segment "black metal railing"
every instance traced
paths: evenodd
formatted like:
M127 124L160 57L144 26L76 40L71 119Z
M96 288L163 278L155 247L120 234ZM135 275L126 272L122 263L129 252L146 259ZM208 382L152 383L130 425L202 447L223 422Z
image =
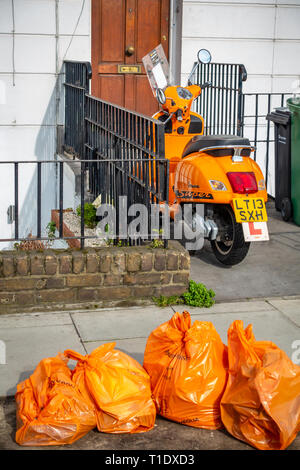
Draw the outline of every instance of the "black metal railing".
M274 127L270 122L266 120L266 117L274 108L286 106L286 99L292 95L289 93L242 93L242 107L243 123L241 135L248 137L256 149L253 155L254 160L259 162L261 168L264 173L266 185L269 194L274 195L274 184L269 185L270 177L273 176L272 180L274 180L274 175L269 169L274 167L274 149L272 145L274 142Z
M164 201L168 202L169 161L165 159L142 159L135 161L126 158L116 160L112 158L106 158L93 160L80 160L80 184L81 188L80 209L80 234L65 236L66 229L64 217L65 212L64 175L64 167L70 163L64 160L22 161L0 161L0 171L4 166L11 167L11 182L6 181L7 186L14 189L12 200L14 208L14 232L12 237L1 238L0 242L49 241L53 243L57 240L80 240L81 249L85 246L85 240L98 238L98 234L87 235L84 220L85 210L86 176L89 171L90 165L96 165L101 176L101 184L105 190L100 192L100 197L104 194L100 204L110 204L115 212L115 224L112 242L117 243L121 240L125 240L130 244L140 244L142 240L148 240L158 237L156 233L151 231L151 204L158 204ZM58 214L57 232L56 236L50 236L47 232L47 226L51 218L51 210L49 210L49 195L43 185L43 181L47 181L47 172L49 175L49 165L55 168L55 172L51 172L51 176L58 174L58 206L55 210ZM129 223L137 214L130 214L129 209L133 203L143 205L147 217L146 224L149 230L142 226L137 233L129 233L127 225L122 227L122 233L120 237L119 221L125 218ZM33 165L31 185L34 189L30 199L20 202L20 195L19 184L25 173L28 177L26 167ZM32 222L30 233L22 234L20 230L20 219L24 218L25 210L30 211ZM67 224L67 232L72 231ZM143 172L149 176L143 178ZM167 240L164 240L164 245L167 246ZM160 169L156 173L156 168Z
M85 121L86 131L85 154L87 159L109 159L108 168L113 158L120 162L114 164L120 178L121 188L117 188L117 193L121 192L135 201L131 189L125 184L124 177L129 177L131 182L138 182L140 187L144 189L152 200L156 198L160 201L166 200L168 190L165 186L165 179L164 158L165 154L164 133L164 126L161 122L103 101L91 96L86 96L86 112ZM103 186L101 169L103 166L94 163L89 165L89 175L90 189L94 197L101 194L102 200L106 200L108 189Z
M90 85L90 80L92 76L91 66L89 62L84 62L64 61L65 73L65 80L64 84L65 88L65 122L64 145L64 150L75 156L82 157L84 153L84 148L85 130L84 126L85 106L85 97L86 93L89 93Z
M247 78L247 73L243 64L223 64L219 63L201 64L195 62L191 79L192 83L201 85L206 82L211 82L211 87L204 88L195 103L194 110L204 117L204 134L234 134L248 137L252 145L256 147L253 157L259 164L264 174L268 193L274 196L274 153L273 149L274 137L273 127L266 119L267 114L275 108L284 106L289 93L243 93L243 83Z
M201 94L194 103L194 111L200 114L204 117L204 134L233 134L240 135L243 124L242 105L242 91L243 83L247 78L247 73L243 64L236 64L212 63L208 64L194 63L193 72L191 79L192 83L200 85L210 81L211 86L203 89Z
M120 238L127 239L129 244L140 244L142 240L156 238L158 234L152 233L151 218L152 205L158 208L162 202L168 203L169 183L169 162L165 157L164 134L164 123L98 99L89 94L89 84L91 77L90 63L65 61L65 121L64 152L72 155L73 165L80 166L80 235L72 237L64 237L64 210L65 206L64 171L65 165L71 165L70 160L49 160L20 162L1 161L0 164L13 165L12 185L14 188L14 227L14 236L0 239L0 242L47 240L45 229L45 221L50 221L49 204L46 183L55 180L57 184L55 209L59 212L57 239L67 240L75 238L79 240L82 248L87 238L84 221L85 202L96 199L102 204L110 204L114 209L116 216L116 224L113 242L119 242ZM132 204L143 204L147 215L147 230L143 229L132 237L123 227L120 235L119 219L121 211L128 214ZM19 183L23 178L20 174L20 166L24 165L34 165L34 170L31 175L30 196L20 201ZM24 234L24 224L19 225L26 211L30 214L31 231ZM47 165L52 166L54 171L47 171ZM129 214L128 223L135 217ZM167 239L163 237L165 246L167 246Z
M120 196L126 196L128 207L134 203L158 204L168 200L168 163L165 159L164 130L164 124L159 121L94 97L87 93L88 85L84 85L85 81L90 79L89 69L84 62L79 68L77 63L67 62L66 67L67 71L65 87L66 103L76 103L72 106L66 107L66 122L68 126L66 134L65 148L76 150L72 153L82 161L85 160L85 168L88 173L88 188L92 199L100 198L102 204L112 202L117 205ZM81 188L81 199L86 196ZM77 70L72 73L72 67Z

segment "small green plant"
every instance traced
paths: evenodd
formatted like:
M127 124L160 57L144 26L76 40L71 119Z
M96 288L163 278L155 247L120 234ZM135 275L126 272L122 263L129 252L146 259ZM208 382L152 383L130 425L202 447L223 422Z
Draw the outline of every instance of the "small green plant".
M116 244L114 245L114 240L109 238L106 240L106 244L109 246L110 246L123 247L129 246L129 241L127 240L118 240Z
M56 225L54 221L50 221L47 225L46 227L48 236L49 239L52 240L55 238Z
M124 247L129 246L129 241L127 240L118 240L117 245L115 246L120 247Z
M150 247L153 248L163 248L164 246L164 242L163 240L155 239L150 243Z
M158 238L154 238L150 244L150 247L153 248L164 248L164 242L159 236L163 234L164 230L162 228L160 229L153 229L152 232L157 232L158 236Z
M168 296L170 297L163 296L157 297L153 297L153 301L160 307L165 307L169 305L185 304L186 305L200 307L210 307L216 302L212 299L215 297L215 292L211 289L207 289L205 285L201 283L197 283L190 279L189 286L189 290L185 293L180 296Z
M91 203L85 203L84 206L84 224L89 228L95 228L96 224L96 212L97 210L95 206ZM81 218L81 206L78 206L76 210L77 215Z
M211 289L207 289L205 285L201 283L197 283L191 279L189 283L189 288L188 292L183 294L182 296L186 305L194 306L199 307L210 307L216 302L212 299L215 297L215 292Z
M153 297L153 299L157 305L161 307L165 307L171 305L184 304L184 299L180 296L175 296L177 295L167 297L162 295L158 297L159 298Z
M54 221L51 221L47 224L46 228L47 232L48 240L46 243L47 248L50 248L52 245L55 239L55 237L56 225Z

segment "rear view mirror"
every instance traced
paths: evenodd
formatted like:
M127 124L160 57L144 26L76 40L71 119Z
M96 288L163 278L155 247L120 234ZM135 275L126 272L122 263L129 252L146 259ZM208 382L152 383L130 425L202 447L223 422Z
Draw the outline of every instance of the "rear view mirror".
M211 55L209 51L205 49L200 49L197 54L198 62L205 64L207 64L211 62Z
M164 92L163 89L159 88L157 88L156 93L156 97L159 103L162 105L166 103L166 97Z

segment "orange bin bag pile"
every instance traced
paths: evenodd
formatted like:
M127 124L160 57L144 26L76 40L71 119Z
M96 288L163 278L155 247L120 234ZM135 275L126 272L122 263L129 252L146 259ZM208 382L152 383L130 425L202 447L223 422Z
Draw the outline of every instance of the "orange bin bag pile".
M267 341L256 341L250 324L244 331L242 320L237 320L229 327L228 335L229 378L226 389L221 402L221 412L222 420L227 430L235 437L250 444L258 449L267 450L274 450L285 449L295 438L297 433L300 429L300 367L294 364L283 351L278 348L274 343Z
M69 444L74 442L96 427L96 418L94 408L84 397L80 392L72 380L70 370L67 366L67 359L59 356L45 359L40 362L31 376L23 382L17 385L17 392L15 396L17 407L17 423L16 442L21 445L28 446L39 446Z
M187 311L180 314L176 312L169 321L161 325L151 333L148 339L144 356L144 367L150 376L153 397L159 414L171 420L191 426L210 429L217 429L222 427L220 415L220 400L225 388L227 377L227 351L212 323L203 321L195 321L192 327L190 315Z
M135 433L147 431L154 427L156 415L155 405L151 397L150 380L148 374L137 361L121 351L114 349L116 343L107 343L94 350L90 355L84 356L70 350L65 351L65 356L79 361L71 377L83 394L88 394L87 399L92 400L96 408L97 426L99 431L109 433Z

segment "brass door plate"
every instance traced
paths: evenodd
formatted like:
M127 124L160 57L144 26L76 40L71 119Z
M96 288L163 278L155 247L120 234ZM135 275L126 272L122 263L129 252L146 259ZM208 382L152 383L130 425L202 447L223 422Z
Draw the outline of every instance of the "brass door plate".
M141 65L118 65L118 73L123 73L140 74L141 72Z

